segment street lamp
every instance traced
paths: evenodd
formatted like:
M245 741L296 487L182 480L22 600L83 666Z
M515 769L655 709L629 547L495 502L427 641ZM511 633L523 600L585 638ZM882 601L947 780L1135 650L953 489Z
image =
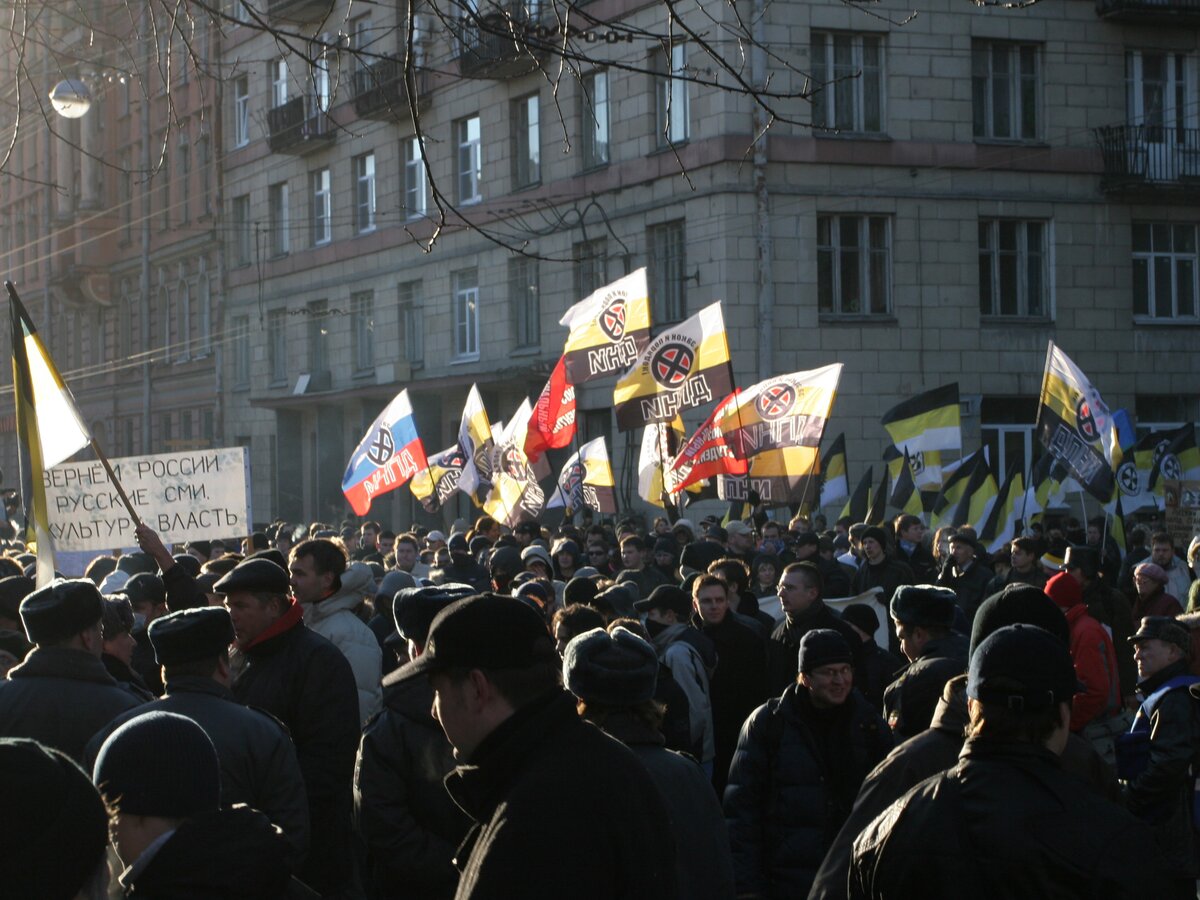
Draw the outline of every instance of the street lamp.
M79 79L66 79L57 83L49 93L50 102L57 113L65 118L72 119L79 119L89 111L92 101L91 90L85 82Z

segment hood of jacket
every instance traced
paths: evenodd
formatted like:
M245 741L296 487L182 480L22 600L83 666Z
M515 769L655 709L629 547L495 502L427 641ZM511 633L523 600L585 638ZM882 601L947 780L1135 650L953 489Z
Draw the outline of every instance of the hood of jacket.
M353 562L341 576L341 587L336 593L320 601L309 604L303 604L305 621L310 624L318 622L342 610L354 610L362 603L366 596L374 594L374 576L369 566L361 562Z

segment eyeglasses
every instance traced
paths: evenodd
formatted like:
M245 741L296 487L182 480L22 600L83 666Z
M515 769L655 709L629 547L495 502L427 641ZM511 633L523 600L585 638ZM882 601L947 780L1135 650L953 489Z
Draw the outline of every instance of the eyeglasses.
M795 590L799 590L803 586L791 584L784 582L780 582L776 587L779 594Z

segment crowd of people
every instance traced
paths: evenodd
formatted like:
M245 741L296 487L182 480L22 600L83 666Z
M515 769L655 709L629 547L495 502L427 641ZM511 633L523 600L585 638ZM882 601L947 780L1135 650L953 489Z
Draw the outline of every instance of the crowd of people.
M136 529L139 552L95 558L84 575L35 587L32 556L15 547L0 557L0 771L5 897L84 898L681 898L1102 897L1195 897L1200 865L1195 775L1200 771L1200 584L1192 575L1200 538L1184 550L1167 532L1133 528L1123 552L1098 521L1034 529L989 555L970 528L927 530L915 515L881 525L759 514L746 520L657 520L549 528L530 520L508 530L489 518L397 534L375 522L271 526L238 542L194 541L172 551L148 525Z

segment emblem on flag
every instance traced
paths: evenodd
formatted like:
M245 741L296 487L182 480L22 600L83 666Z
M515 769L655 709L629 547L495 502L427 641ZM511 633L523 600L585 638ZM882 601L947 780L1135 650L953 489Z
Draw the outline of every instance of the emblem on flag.
M795 389L788 383L778 383L767 386L760 392L756 402L759 414L766 420L778 420L788 415L794 405L796 397Z
M1082 395L1077 402L1075 407L1076 429L1084 440L1090 442L1099 440L1108 417L1108 411L1098 396L1091 398Z
M395 447L390 427L381 426L376 432L367 451L368 460L378 466L383 466L392 458Z
M667 343L656 352L652 360L651 371L654 379L665 388L678 388L687 378L693 365L694 355L691 348L681 343Z
M598 324L603 333L612 341L618 341L624 337L626 317L626 302L623 296L610 301L602 311L598 319Z

